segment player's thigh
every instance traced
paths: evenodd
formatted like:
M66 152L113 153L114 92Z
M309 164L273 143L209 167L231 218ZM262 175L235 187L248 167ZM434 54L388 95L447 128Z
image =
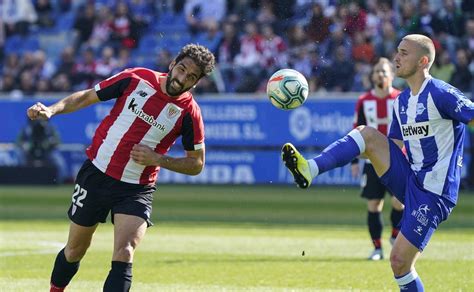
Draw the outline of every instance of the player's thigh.
M371 127L365 126L359 126L358 128L365 142L365 151L363 154L369 158L378 176L382 175L389 169L390 165L389 145L387 137L377 130Z
M82 226L77 224L71 221L70 225L68 239L68 243L67 241L68 246L73 247L89 245L91 241L93 235L97 228L98 224L97 224L93 226Z
M95 231L98 225L90 226L82 226L72 222L70 224L68 239L64 252L67 260L71 262L79 261L85 254L91 243L92 238Z
M143 238L146 232L147 226L148 228L147 222L144 218L133 215L123 214L114 214L114 255L118 252L123 249L132 248L133 251L136 248Z

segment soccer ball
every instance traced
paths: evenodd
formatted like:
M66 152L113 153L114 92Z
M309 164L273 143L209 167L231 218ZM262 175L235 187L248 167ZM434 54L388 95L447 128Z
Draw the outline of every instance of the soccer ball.
M302 74L295 70L291 69L280 69L272 75L267 83L267 94L272 104L279 109L288 110L294 109L302 105L305 101L308 95L308 84L306 78Z

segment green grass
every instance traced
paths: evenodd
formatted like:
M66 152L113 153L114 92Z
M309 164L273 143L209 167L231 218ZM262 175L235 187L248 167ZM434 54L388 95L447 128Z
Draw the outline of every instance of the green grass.
M358 188L326 188L314 187L309 191L280 186L160 186L155 196L153 221L156 225L150 229L136 253L132 291L275 291L306 290L399 291L392 277L389 261L371 262L364 260L371 248L365 225L365 201L358 196ZM55 255L67 238L68 222L65 213L70 201L71 186L61 187L0 187L0 291L46 291ZM474 195L463 192L459 203L449 220L441 225L418 262L417 269L425 284L426 291L472 291L474 284ZM100 291L109 268L112 248L112 225L108 223L100 226L94 237L92 245L68 291ZM385 257L389 257L388 226L384 234ZM384 212L387 227L389 207Z

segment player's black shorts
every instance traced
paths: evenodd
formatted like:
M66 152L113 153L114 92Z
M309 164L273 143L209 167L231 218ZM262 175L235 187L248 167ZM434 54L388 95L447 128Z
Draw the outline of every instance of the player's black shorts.
M361 197L371 200L374 199L383 199L387 190L385 186L381 183L380 179L376 173L374 168L371 163L365 163L364 165L363 174L361 180L361 186L362 188ZM391 196L390 192L389 193Z
M152 210L153 193L156 189L154 185L143 185L126 183L115 179L105 174L94 166L90 160L86 160L82 166L76 178L72 200L68 213L69 218L75 223L82 226L93 226L99 222L104 223L110 211L112 223L114 214L124 214L137 216L146 220L148 227L152 225L150 218Z

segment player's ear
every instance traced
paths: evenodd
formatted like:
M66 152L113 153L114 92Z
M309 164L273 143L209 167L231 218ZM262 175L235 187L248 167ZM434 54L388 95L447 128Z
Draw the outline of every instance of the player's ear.
M170 72L174 66L175 66L176 62L174 59L170 64L169 67Z
M429 64L429 60L428 56L424 55L425 56L422 56L420 60L420 64L424 67L427 67Z

